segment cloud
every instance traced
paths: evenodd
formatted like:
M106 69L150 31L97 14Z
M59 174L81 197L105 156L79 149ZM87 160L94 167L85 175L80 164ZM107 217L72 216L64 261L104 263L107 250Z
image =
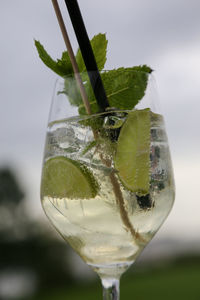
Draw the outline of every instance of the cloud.
M180 45L184 46L194 40L198 41L199 37L200 20L199 16L200 4L198 0L185 1L179 0L162 1L158 0L153 0L119 1L116 6L116 1L112 0L108 1L104 0L93 4L90 0L85 0L84 3L80 2L84 18L90 35L94 34L101 31L106 32L109 39L110 56L112 56L110 65L119 63L126 64L138 62L141 63L146 61L148 62L158 57L164 52L175 48Z
M167 117L170 135L175 142L178 148L182 145L182 151L191 151L196 152L198 148L200 151L200 135L199 131L200 125L199 111L200 107L200 90L199 86L200 70L200 43L191 43L184 46L180 46L170 51L166 51L157 61L157 65L159 70L156 75L159 85L160 95L162 99L162 106Z

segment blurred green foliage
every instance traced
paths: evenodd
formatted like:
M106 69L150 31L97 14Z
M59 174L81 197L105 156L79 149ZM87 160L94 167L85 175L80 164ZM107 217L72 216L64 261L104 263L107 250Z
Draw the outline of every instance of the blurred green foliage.
M31 214L27 212L25 204L26 199L24 193L19 185L16 175L10 170L6 168L0 170L0 276L8 271L10 272L30 272L36 279L37 286L38 290L46 289L54 285L58 287L66 286L66 281L69 285L74 280L70 271L66 266L65 262L69 249L63 241L54 237L49 229L45 228L45 225L30 219Z
M98 300L102 299L102 292L100 280L76 280L72 271L69 262L71 258L70 251L65 242L60 239L55 238L46 227L38 222L31 220L25 206L26 197L19 184L14 173L10 170L6 169L0 169L0 276L8 270L18 271L31 272L36 280L35 293L30 299L27 295L24 299L21 297L12 298L14 300L69 300L77 299ZM153 265L145 265L137 263L126 273L122 276L121 285L121 299L158 300L177 300L181 299L200 300L200 256L191 255L168 262L163 262L160 264L159 260ZM11 298L3 298L0 294L0 299L7 300Z
M147 300L180 300L178 299L187 300L200 300L200 287L199 283L200 275L200 257L194 257L188 258L186 257L173 263L162 267L153 268L153 267L142 270L136 267L136 271L130 271L122 276L121 283L121 299ZM86 300L94 300L92 299L101 300L102 298L102 294L100 282L88 285L74 285L65 289L57 289L54 291L41 293L29 300L79 300L77 299Z

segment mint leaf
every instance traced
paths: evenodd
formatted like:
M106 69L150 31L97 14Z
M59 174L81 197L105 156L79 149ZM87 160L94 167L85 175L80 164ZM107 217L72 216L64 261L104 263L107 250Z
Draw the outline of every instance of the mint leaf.
M90 150L97 145L97 141L96 140L92 140L94 141L89 142L86 146L82 152L82 155L84 155Z
M79 107L79 113L82 114L87 114L85 110L85 108L80 91L77 84L74 74L65 77L65 87L63 93L65 93L68 97L70 104ZM82 73L80 74L86 93L91 106L91 112L94 113L98 111L99 110L93 91L87 72L86 73Z
M152 72L152 69L145 65L143 66L138 66L130 68L121 68L109 71L102 72L101 75L103 83L110 106L118 109L125 109L129 110L133 109L144 96L148 81L148 74ZM86 83L87 89L88 97L91 104L92 113L98 112L98 107L96 104L94 95L91 87L88 81L87 85ZM85 107L81 104L79 107L79 114L86 114Z
M64 91L63 89L62 93L66 94L71 105L75 106L79 106L83 103L81 95L78 87L77 84L75 77L72 74L72 76L65 78L64 85Z
M106 60L107 46L108 42L106 39L106 35L101 33L99 34L94 36L90 42L91 42L91 46L97 63L98 69L101 71L104 67ZM76 55L76 59L79 69L80 72L85 72L87 71L85 66L80 49L79 48Z
M141 66L135 66L131 68L127 68L127 70L131 70L132 68L132 70L142 72L149 73L149 74L153 72L153 71L150 67L146 65L141 65L143 66L139 65Z
M67 51L64 51L62 54L62 55L61 59L58 59L57 62L57 66L58 66L61 71L62 69L62 71L64 75L65 76L73 74L73 70L71 62L69 55Z
M133 109L144 96L147 85L148 79L148 75L151 71L150 67L144 66L139 67L127 68L122 68L102 73L102 78L105 89L110 106L119 109Z
M53 60L51 57L44 48L42 44L38 41L35 40L35 45L37 49L39 56L45 65L60 76L63 77L65 76L73 73L72 66L69 57L68 53L66 52L63 53L61 60L56 60L58 61Z

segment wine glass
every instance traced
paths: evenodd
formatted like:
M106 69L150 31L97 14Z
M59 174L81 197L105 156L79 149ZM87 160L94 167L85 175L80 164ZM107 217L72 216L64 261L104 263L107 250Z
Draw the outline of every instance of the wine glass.
M87 74L80 74L93 112L88 116L83 105L75 76L57 80L48 123L41 184L41 199L43 208L51 223L61 235L90 267L100 276L103 287L104 299L119 299L119 284L120 276L131 266L138 256L160 227L168 215L172 207L174 199L174 181L169 149L163 118L157 106L154 80L151 74L143 72L129 70L125 72L122 70L113 76L112 83L107 84L108 70L101 74L108 100L111 106L103 112L98 112L98 107L94 105L94 98ZM127 87L129 94L125 92L120 93L124 82L128 82ZM134 107L130 109L128 102L134 103ZM126 100L123 109L121 103Z

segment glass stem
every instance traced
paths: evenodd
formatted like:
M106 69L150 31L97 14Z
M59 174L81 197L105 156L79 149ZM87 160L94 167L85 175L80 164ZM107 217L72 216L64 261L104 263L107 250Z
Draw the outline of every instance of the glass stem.
M119 279L113 278L105 278L100 281L102 281L103 291L103 300L118 300L120 299L119 290Z

